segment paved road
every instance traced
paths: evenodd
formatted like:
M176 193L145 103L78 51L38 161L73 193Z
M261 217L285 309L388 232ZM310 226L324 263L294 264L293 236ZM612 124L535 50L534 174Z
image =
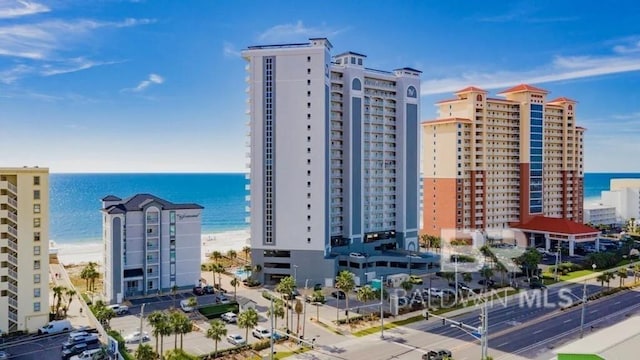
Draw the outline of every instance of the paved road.
M9 340L1 347L10 354L12 360L32 360L55 359L60 359L62 355L62 343L68 339L68 333L61 333L63 334L51 335L42 335L38 336L34 335L23 337L18 341Z

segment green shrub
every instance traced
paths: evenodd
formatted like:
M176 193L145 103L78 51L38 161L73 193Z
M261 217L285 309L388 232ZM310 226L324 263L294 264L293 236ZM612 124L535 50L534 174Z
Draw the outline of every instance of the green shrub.
M125 360L134 360L133 356L127 352L125 340L119 332L115 330L107 330L107 334L115 339L118 343L118 350Z
M266 349L270 347L270 340L266 339L267 340L261 340L251 345L252 349L255 351L260 351Z
M208 319L212 319L220 317L223 314L227 312L232 312L239 313L239 306L237 302L232 302L228 304L219 304L204 306L198 309L199 312Z

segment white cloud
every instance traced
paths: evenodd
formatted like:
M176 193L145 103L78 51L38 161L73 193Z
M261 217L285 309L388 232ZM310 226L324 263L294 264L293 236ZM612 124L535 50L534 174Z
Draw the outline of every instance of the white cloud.
M236 49L233 45L233 44L226 42L224 42L223 47L223 53L225 57L233 57L233 58L241 56L241 52Z
M47 64L44 65L39 73L44 76L49 76L58 75L80 71L92 68L98 66L110 65L120 63L123 61L95 61L83 58L82 56L77 58L70 59L62 64L57 65Z
M123 89L122 91L129 92L141 92L153 85L157 85L161 84L165 81L163 77L157 74L153 73L149 74L148 78L140 82L136 87L132 88Z
M50 8L45 5L30 1L20 1L4 0L0 0L0 19L7 18L14 18L36 14L40 13L49 12Z
M640 52L640 38L636 37L631 37L627 39L627 43L623 44L620 44L613 47L614 52L615 52L619 54L629 54L636 53Z
M333 29L324 24L318 27L309 27L304 25L300 20L295 23L283 24L276 25L266 30L257 37L260 42L276 42L298 40L306 40L311 37L332 37L344 31L344 29Z
M603 75L636 71L640 71L640 57L629 55L611 55L607 56L557 56L546 66L523 71L498 71L490 73L471 72L454 77L423 81L421 88L422 95L427 95L453 92L470 85L474 85L486 89L492 89L511 86L520 83L530 83L534 84L593 77Z
M0 82L6 84L12 84L17 80L25 75L34 72L33 68L24 64L19 64L7 70L0 71Z

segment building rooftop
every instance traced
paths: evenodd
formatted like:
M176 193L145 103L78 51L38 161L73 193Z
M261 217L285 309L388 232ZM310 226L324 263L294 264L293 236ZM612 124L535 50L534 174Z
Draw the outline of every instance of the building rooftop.
M335 58L336 57L341 57L345 55L353 55L363 57L367 57L366 55L355 52L349 51L332 56Z
M541 216L534 216L527 221L514 225L511 227L524 230L531 230L535 231L556 233L573 235L582 234L592 234L599 233L599 230L583 224L570 220L562 218L556 218Z
M482 92L486 93L487 91L484 90L474 86L470 86L463 89L456 91L455 94L458 94L472 92Z
M131 211L141 211L148 203L157 202L162 206L163 210L203 209L204 207L200 205L192 203L176 204L150 194L137 194L126 199L121 200L111 194L103 199L103 201L120 201L119 203L110 205L103 210L110 214L116 214ZM110 198L115 200L104 200Z
M469 123L473 122L469 119L465 118L452 117L447 118L437 119L431 120L427 120L421 123L421 124L426 125L432 125L442 123L446 123L450 122L455 123L460 122L465 123Z
M535 92L547 94L549 93L548 91L543 89L539 88L526 84L520 84L518 85L513 87L505 90L499 93L500 94L512 93L523 92Z
M548 103L562 103L567 102L574 103L578 102L574 100L566 97L561 97L548 101Z

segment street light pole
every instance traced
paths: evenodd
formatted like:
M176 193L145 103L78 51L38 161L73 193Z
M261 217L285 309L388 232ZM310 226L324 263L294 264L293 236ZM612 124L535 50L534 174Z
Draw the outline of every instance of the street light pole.
M143 326L144 310L146 303L144 303L141 305L140 318L140 325L139 329L140 335L140 342L138 343L142 344L144 336L143 330Z
M273 311L274 313L273 304L273 297L270 297L270 335L271 333L270 340L270 360L274 360L274 335L273 337L274 331L274 316Z
M384 294L383 290L384 286L383 277L382 275L380 278L380 310L381 330L381 339L385 340L384 339Z
M297 286L297 270L298 266L294 264L293 266L294 270L294 285Z
M584 334L584 325L586 309L587 297L586 286L587 288L587 279L584 280L583 291L583 297L582 302L581 317L580 334L580 338L583 338ZM596 264L592 264L592 268L595 272L596 266Z
M458 257L456 254L455 261L455 281L455 304L457 307L458 301Z

